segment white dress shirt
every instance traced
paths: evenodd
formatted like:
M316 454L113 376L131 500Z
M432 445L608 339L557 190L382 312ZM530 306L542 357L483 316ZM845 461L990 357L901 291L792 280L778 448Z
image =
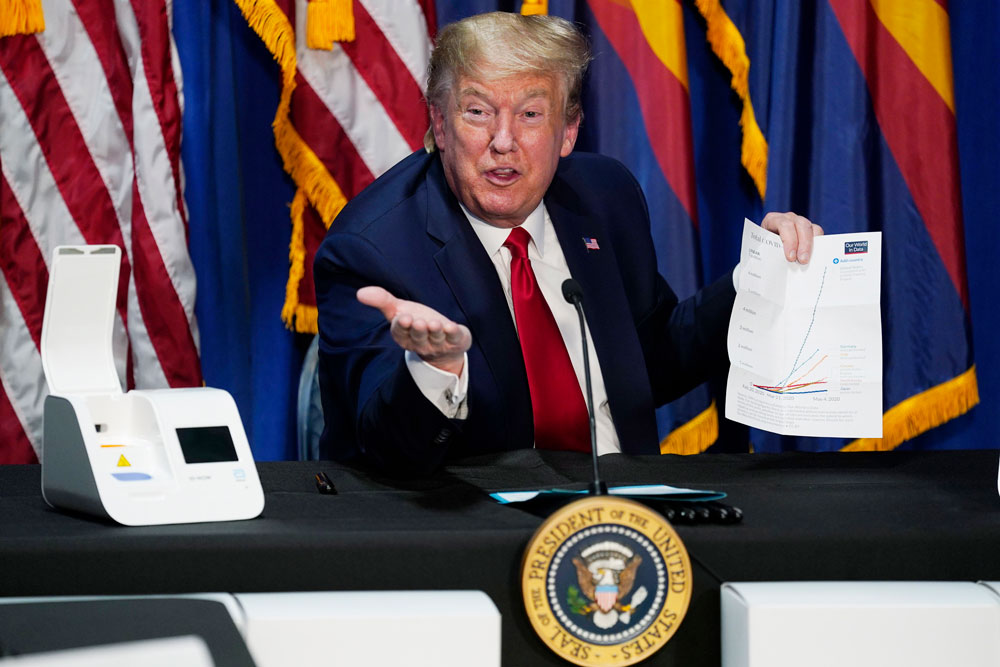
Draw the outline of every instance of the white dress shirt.
M544 205L540 203L522 225L532 238L528 248L528 256L541 291L552 313L565 344L585 400L586 395L581 336L578 317L574 306L564 300L561 288L563 282L571 276L553 225ZM408 351L406 355L407 366L420 391L449 418L464 418L468 413L466 402L468 383L468 355L460 376L440 370L424 362L416 355ZM596 422L598 454L621 452L616 430L612 420L599 360L595 352L588 326L587 335ZM493 226L475 217L463 205L463 210L484 248L493 262L505 294L511 317L515 323L511 290L510 268L511 254L503 245L511 230Z

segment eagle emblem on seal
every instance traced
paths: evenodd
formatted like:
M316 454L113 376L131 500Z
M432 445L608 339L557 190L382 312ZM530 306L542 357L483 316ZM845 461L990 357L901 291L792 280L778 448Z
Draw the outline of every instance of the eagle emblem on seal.
M642 557L623 545L613 541L604 541L589 546L571 560L576 568L579 587L569 586L567 603L571 611L580 615L592 615L592 620L597 627L606 630L618 623L629 624L632 614L647 596L646 587L640 586L627 602L623 602L632 591L638 568L642 562Z

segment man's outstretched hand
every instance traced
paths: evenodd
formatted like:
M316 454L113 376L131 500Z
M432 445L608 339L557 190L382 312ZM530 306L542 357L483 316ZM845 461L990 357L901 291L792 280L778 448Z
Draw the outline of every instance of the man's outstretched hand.
M466 326L453 322L436 311L422 304L397 298L381 287L370 286L358 289L357 298L361 303L378 309L391 324L390 330L394 341L404 349L411 351L433 366L458 375L462 371L465 352L471 347L472 339L471 333Z

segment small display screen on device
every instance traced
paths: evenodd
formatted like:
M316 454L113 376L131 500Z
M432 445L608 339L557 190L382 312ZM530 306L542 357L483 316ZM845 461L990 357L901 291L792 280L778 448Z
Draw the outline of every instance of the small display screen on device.
M238 461L236 450L228 426L210 426L208 427L188 427L176 429L179 441L185 461L190 464L232 461Z

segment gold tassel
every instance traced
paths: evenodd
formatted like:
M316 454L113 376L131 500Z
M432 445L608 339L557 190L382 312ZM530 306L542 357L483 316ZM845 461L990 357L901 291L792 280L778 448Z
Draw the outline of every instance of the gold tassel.
M355 41L355 26L353 12L352 0L311 0L308 4L306 26L306 42L308 48L313 49L332 50L334 42Z
M282 156L285 169L299 186L292 204L292 238L290 244L290 261L289 276L286 286L286 300L282 310L282 319L287 327L301 333L317 333L317 315L303 310L310 308L299 303L298 286L304 274L305 249L304 244L303 213L306 202L311 203L317 211L327 229L348 201L339 186L319 159L300 137L287 117L287 106L281 123L274 124L277 148Z
M301 187L296 190L291 206L291 214L292 230L289 251L290 268L286 288L286 298L282 310L281 316L287 327L302 332L299 328L299 322L295 317L300 306L298 296L298 287L304 272L305 247L304 240L304 227L303 214L308 201L304 191Z
M275 142L286 172L290 174L298 189L292 207L292 240L290 246L290 260L289 279L286 285L286 301L282 310L282 318L287 326L301 332L317 333L315 307L300 305L298 299L298 285L304 273L304 261L305 255L301 213L304 209L305 201L298 204L300 193L314 206L327 228L346 203L346 197L323 163L302 139L289 119L290 99L295 87L295 76L297 65L294 31L286 16L273 0L235 0L249 25L262 40L280 66L282 74L282 88L273 123ZM300 206L297 221L296 206ZM301 252L296 252L295 247L302 247Z
M44 31L45 27L44 18L41 0L0 0L0 37L32 34Z
M523 0L521 10L521 15L548 15L548 4L547 0Z
M708 408L691 420L674 430L663 439L660 444L660 453L688 455L702 453L715 443L719 432L716 402L713 400Z
M308 196L309 201L316 209L327 228L347 202L346 197L323 163L301 138L287 116L287 103L280 121L277 116L273 125L276 139L276 145L283 159L284 168L292 177L294 181Z
M967 412L979 403L978 387L974 364L969 370L954 378L908 398L883 414L883 438L859 438L845 447L840 451L890 451L902 443Z
M318 312L315 306L300 303L298 289L304 273L306 251L304 239L304 213L309 201L304 189L300 187L296 192L291 207L292 231L289 252L290 267L286 288L286 297L281 316L287 327L299 333L318 333ZM324 223L329 229L330 223Z
M300 333L318 333L318 314L316 306L299 303L299 285L305 273L305 263L306 251L304 239L304 217L305 208L310 202L304 188L300 187L296 192L291 207L292 234L289 249L290 266L288 279L286 283L286 297L281 316L286 327ZM332 217L328 222L324 217L324 225L328 230L332 222ZM342 203L337 212L343 207Z
M741 162L751 177L762 200L765 196L766 188L768 149L767 143L755 117L750 97L748 78L750 64L742 35L722 8L718 0L695 0L695 5L706 20L707 28L707 39L713 51L731 73L731 86L741 99L743 106L740 122L743 133L741 148Z
M305 333L318 334L318 311L317 307L304 304L299 304L296 309L294 314L295 320L295 331L299 333Z

